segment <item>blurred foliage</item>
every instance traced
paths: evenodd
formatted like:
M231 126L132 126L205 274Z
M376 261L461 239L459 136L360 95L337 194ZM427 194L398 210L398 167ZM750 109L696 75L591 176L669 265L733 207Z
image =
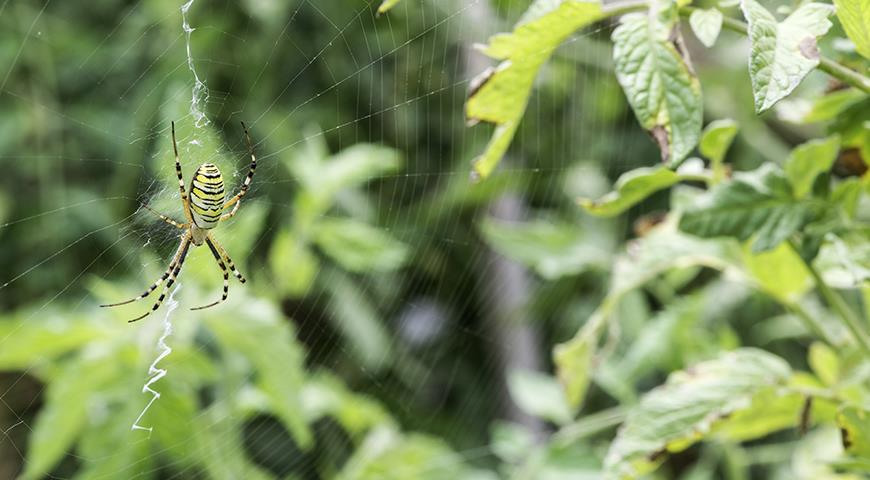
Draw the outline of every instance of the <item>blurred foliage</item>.
M0 477L51 478L521 479L602 478L857 478L870 470L870 308L866 161L870 156L866 34L860 27L870 2L756 2L657 1L616 6L576 0L317 2L274 0L191 3L189 60L178 1L89 3L0 4L0 64L8 66L0 82L0 157L7 172L0 181L0 306L0 362L3 408ZM260 165L238 215L214 232L250 282L231 284L229 300L212 310L187 311L218 292L222 280L209 251L194 249L164 309L133 326L125 322L150 306L147 300L111 311L96 307L139 292L162 272L179 234L139 205L182 219L168 126L175 120L185 175L207 160L218 165L233 192L249 162L239 120L250 125ZM190 113L192 79L188 59L211 91L202 107L211 123L197 128ZM138 421L152 396L142 392L168 321L170 353L156 365L167 372L151 386L161 394ZM486 70L483 54L501 63Z

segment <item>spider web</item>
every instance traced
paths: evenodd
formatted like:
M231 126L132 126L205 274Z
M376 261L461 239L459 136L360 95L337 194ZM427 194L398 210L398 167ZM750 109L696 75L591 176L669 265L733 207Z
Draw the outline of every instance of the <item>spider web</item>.
M497 32L509 30L528 5L524 2L405 0L386 15L376 15L378 2L161 2L98 3L86 16L64 1L29 5L0 2L0 66L0 104L3 108L0 160L23 183L5 185L0 200L0 238L29 248L13 253L4 247L0 293L7 321L44 322L46 330L88 321L121 332L151 360L168 306L137 324L125 325L125 315L151 308L152 296L119 313L97 309L97 295L131 298L161 274L178 243L178 231L137 206L143 202L181 221L168 121L175 120L186 183L198 163L218 163L232 194L248 171L247 152L239 121L249 124L258 155L258 170L237 217L214 231L250 283L231 282L229 301L202 314L220 316L223 308L255 315L264 304L284 314L305 352L306 369L331 371L352 390L385 406L404 432L421 432L442 440L457 454L441 460L494 471L499 461L489 442L493 421L523 424L539 442L553 427L519 408L507 393L506 378L512 370L548 371L551 346L574 332L587 304L558 310L532 306L579 303L572 290L591 287L575 279L548 289L534 270L494 252L482 238L480 226L492 218L514 223L542 217L583 223L571 202L575 195L597 196L607 187L606 177L629 168L631 119L622 106L611 108L600 98L613 98L608 46L593 40L608 34L605 26L573 36L542 72L510 155L486 186L469 183L469 160L483 149L491 128L467 128L462 111L470 80L492 63L471 47ZM276 236L292 227L301 182L287 165L322 148L333 156L363 142L396 149L404 159L400 167L373 175L316 219L362 218L408 248L403 266L380 274L353 273L317 248L319 285L340 285L333 290L318 288L282 302L272 260ZM184 421L211 422L214 443L228 445L276 477L321 478L321 452L347 452L347 436L333 425L318 425L313 453L301 450L274 420L252 416L245 429L245 447L217 419L200 414ZM51 362L36 357L5 375L0 390L2 476L12 476L28 465L28 443L42 408L52 401L41 378ZM180 279L185 283L173 321L178 329L167 344L196 337L200 313L186 310L220 293L220 275L208 250L192 248ZM141 446L137 459L113 472L120 477L188 478L200 467L172 460L135 430L128 441ZM109 448L97 457L69 450L52 478L72 477L89 464L119 461ZM148 399L138 393L148 367L129 372L131 411L140 411ZM162 357L168 380L189 366L190 358ZM0 334L0 349L21 341L19 329ZM215 338L196 338L199 353L218 349ZM113 419L124 429L137 419L135 413ZM607 235L623 235L625 225L606 225ZM90 405L83 415L99 417L101 405ZM376 327L382 337L355 342ZM369 305L373 319L352 310Z

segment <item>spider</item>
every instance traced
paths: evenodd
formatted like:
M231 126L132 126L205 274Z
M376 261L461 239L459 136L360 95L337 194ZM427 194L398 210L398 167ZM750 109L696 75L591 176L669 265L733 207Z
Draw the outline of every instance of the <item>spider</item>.
M252 143L246 125L242 123L251 158L250 169L239 192L226 202L222 175L218 167L211 163L202 163L195 172L189 188L190 194L186 192L177 148L174 121L171 125L175 165L183 208L187 223L181 223L157 212L143 204L145 208L156 215L165 222L185 231L180 235L180 243L165 273L139 296L123 302L103 305L100 307L113 307L127 304L143 299L149 295L168 279L159 297L150 311L128 322L131 323L142 319L158 309L179 274L191 245L196 246L207 245L223 273L223 293L221 299L207 305L191 308L191 310L200 310L214 306L226 300L228 296L229 282L228 266L236 278L243 284L247 281L237 269L226 251L210 234L210 230L216 227L218 223L233 217L238 211L241 201L247 192L256 169L257 163ZM222 213L231 207L230 213Z

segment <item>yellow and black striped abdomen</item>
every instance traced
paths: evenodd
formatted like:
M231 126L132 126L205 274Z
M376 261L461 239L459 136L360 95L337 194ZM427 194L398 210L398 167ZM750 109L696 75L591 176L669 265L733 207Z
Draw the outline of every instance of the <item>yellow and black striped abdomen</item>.
M221 214L225 197L224 184L220 170L214 164L204 163L195 171L190 189L190 203L191 213L195 224L202 229L210 229L215 227Z

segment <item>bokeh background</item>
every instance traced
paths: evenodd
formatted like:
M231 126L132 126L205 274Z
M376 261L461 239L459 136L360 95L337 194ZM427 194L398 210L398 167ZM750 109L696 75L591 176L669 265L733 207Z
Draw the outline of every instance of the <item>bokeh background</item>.
M754 329L750 319L776 314L779 307L758 295L738 289L713 290L684 303L679 317L661 325L653 357L606 362L584 409L598 422L550 440L556 425L569 425L552 372L551 347L571 337L602 299L614 256L667 206L667 194L658 195L616 221L583 215L574 199L600 196L627 169L656 163L659 153L635 122L612 72L609 22L574 35L544 68L510 153L493 177L476 185L469 180L470 162L484 147L492 127L467 125L462 111L471 79L492 64L473 45L512 27L530 3L522 0L405 0L384 16L375 14L379 1L195 0L187 13L189 40L184 31L180 0L0 1L0 421L0 478L372 478L594 478L606 445L624 412L617 406L662 381L668 371L738 343L761 344L800 363L804 353L791 350L792 324ZM133 297L163 273L176 246L178 232L138 206L142 203L182 220L168 125L175 120L186 181L201 162L215 162L234 192L249 168L241 121L249 124L260 166L237 216L214 231L249 281L243 286L231 278L229 302L203 311L188 310L218 298L222 277L207 249L192 249L170 303L137 324L125 322L150 308L153 297L119 309L100 309L97 305ZM715 49L705 52L686 34L705 89L707 118L735 117L743 127L732 154L747 164L781 157L805 136L801 128L752 115L750 82L745 73L745 39L725 34ZM672 292L665 281L657 294L629 294L621 305L623 337L629 345ZM138 423L152 430L130 430L152 396L142 392L168 319L173 331L166 341L172 352L157 365L168 373L150 386L161 393ZM209 91L193 104L192 66ZM191 106L206 114L198 127ZM716 314L729 319L709 327ZM825 81L811 76L807 89Z

